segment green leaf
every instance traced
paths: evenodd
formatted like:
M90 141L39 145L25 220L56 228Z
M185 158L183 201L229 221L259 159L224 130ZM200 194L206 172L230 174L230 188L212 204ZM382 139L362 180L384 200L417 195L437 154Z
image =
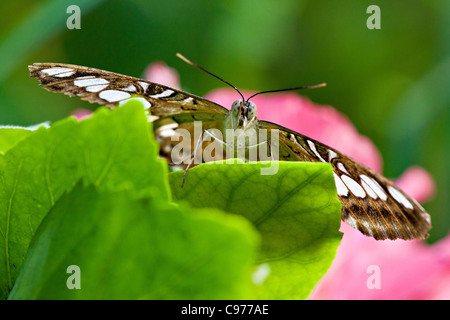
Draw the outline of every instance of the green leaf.
M37 228L47 213L63 193L71 189L82 178L102 189L117 188L132 188L143 193L150 193L163 199L170 199L165 173L167 169L165 164L156 158L158 147L151 137L151 131L142 105L137 101L131 101L125 105L112 111L101 108L92 117L80 122L69 118L56 123L49 129L40 129L7 152L0 160L0 298L6 298L13 285L26 254L30 242Z
M265 299L306 299L317 283L330 267L341 239L340 226L341 204L338 200L331 165L323 163L279 162L279 169L276 175L261 175L261 168L267 165L261 163L239 164L205 164L195 167L188 171L185 186L181 188L183 172L174 172L169 175L173 198L178 201L185 201L198 208L209 207L218 208L231 213L242 215L252 222L261 234L262 240L262 248L257 262L270 268L270 274L258 289L258 297Z
M11 148L19 142L27 137L34 132L23 128L3 127L1 128L0 129L0 155L2 155Z
M250 273L254 259L258 237L252 226L240 217L226 215L215 210L205 212L172 205L155 198L136 199L127 192L99 192L93 187L84 188L80 185L59 200L40 226L9 299L239 299L248 298L251 287ZM70 278L73 272L67 273L67 268L73 265L79 266L79 279ZM68 288L67 283L80 285L80 290Z

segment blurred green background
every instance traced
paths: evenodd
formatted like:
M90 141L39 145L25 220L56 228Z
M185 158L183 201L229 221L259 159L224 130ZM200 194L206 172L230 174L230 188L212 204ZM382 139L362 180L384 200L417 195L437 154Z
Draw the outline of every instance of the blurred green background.
M28 125L63 118L76 108L92 107L88 103L62 95L51 94L39 87L36 80L29 78L27 65L36 62L61 62L89 66L139 77L150 61L162 60L179 71L183 88L200 96L223 84L180 61L174 54L178 51L243 89L263 90L327 82L327 89L302 92L317 103L332 105L350 118L360 132L373 140L383 154L385 176L397 178L408 166L416 164L422 166L433 175L437 183L437 195L425 206L432 216L433 227L430 240L435 241L446 235L450 226L449 172L448 168L450 133L450 1L411 0L407 1L293 0L274 1L264 0L215 1L97 0L72 1L60 0L39 1L23 0L2 0L0 4L0 124ZM82 13L81 30L70 30L66 27L67 7L72 4L79 5ZM369 30L366 26L367 6L377 4L381 10L381 30Z

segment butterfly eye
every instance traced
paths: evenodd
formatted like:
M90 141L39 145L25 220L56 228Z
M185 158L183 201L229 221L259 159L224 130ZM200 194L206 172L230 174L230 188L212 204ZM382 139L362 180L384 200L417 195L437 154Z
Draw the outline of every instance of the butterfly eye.
M250 101L248 105L248 112L247 116L249 120L254 119L252 118L256 117L257 113L257 109L256 105L252 102Z
M239 111L239 108L242 103L242 100L238 100L234 101L232 105L232 109L231 109L233 113L233 114L237 115Z

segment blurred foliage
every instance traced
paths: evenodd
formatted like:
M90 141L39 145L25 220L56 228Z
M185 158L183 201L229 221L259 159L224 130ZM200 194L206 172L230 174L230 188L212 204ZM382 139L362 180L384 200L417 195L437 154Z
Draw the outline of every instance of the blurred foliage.
M35 62L62 62L90 66L139 77L149 62L161 59L179 71L184 90L200 95L223 84L177 59L174 53L179 52L243 89L265 90L327 82L327 88L302 92L318 103L332 105L350 118L361 133L371 138L384 155L386 176L396 177L409 166L415 164L425 167L437 181L437 193L434 200L425 205L433 218L432 241L447 235L450 225L449 172L446 162L450 155L449 101L450 47L450 2L445 0L375 1L286 0L275 2L267 0L213 1L202 0L180 1L129 0L83 1L50 0L46 1L5 0L0 3L0 118L3 124L27 125L64 117L76 108L94 107L76 99L45 92L29 77L26 65ZM67 30L65 23L68 16L65 10L69 4L80 4L82 15L81 30ZM381 30L368 30L366 8L373 3L381 8ZM35 109L39 105L47 105L45 109Z

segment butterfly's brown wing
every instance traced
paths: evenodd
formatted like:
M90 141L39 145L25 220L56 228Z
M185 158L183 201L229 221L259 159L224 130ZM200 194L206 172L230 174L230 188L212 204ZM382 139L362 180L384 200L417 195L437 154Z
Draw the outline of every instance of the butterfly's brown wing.
M124 100L136 95L144 98L149 104L151 114L156 117L164 117L175 116L178 123L196 120L212 120L216 117L223 117L229 111L221 106L200 97L175 89L141 79L93 68L68 64L52 63L35 63L29 66L30 75L38 80L45 89L55 92L61 92L70 96L76 95L89 102L114 107Z
M420 204L403 192L386 178L336 150L310 138L278 125L269 122L259 121L260 129L273 130L279 130L279 159L289 161L327 162L333 166L334 176L339 198L343 204L342 215L343 220L366 235L371 236L378 240L391 239L422 239L427 238L431 224L429 216Z
M227 114L228 110L206 99L175 89L141 79L93 68L68 64L52 63L35 63L29 66L31 76L39 80L42 86L49 91L60 92L71 96L75 95L86 101L112 107L119 105L131 97L142 97L150 112L149 118L153 123L156 138L161 146L160 155L170 160L170 153L175 144L173 137L169 133L177 129L187 129L194 138L194 121L202 121L202 127L206 129L218 126Z

